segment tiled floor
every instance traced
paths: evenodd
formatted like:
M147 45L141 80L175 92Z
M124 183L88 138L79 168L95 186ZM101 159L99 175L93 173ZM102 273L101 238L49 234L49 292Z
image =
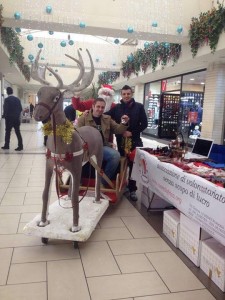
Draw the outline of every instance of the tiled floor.
M161 237L157 227L153 228L149 223L159 224L162 217L156 214L151 217L139 203L132 204L125 197L118 203L109 208L88 241L80 244L78 249L74 249L72 243L64 240L50 240L48 245L43 245L38 237L24 235L22 231L24 225L35 217L41 211L41 196L44 180L45 159L42 134L37 128L37 123L23 123L21 127L25 151L16 154L14 150L0 151L0 300L7 300L63 300L113 300L117 299L130 300L186 300L201 299L208 300L215 299L211 294L193 273L194 271L179 258L178 250L172 249ZM11 149L15 149L17 146L14 132L12 135ZM52 202L56 200L56 194L53 187L51 197ZM1 145L3 145L4 131L1 123ZM223 293L219 293L221 297L216 299L222 299Z

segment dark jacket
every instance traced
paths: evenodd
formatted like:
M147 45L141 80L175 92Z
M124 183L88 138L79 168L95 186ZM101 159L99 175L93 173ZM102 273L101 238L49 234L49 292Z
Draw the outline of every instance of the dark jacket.
M10 95L5 99L3 107L3 117L7 119L7 118L16 119L20 119L20 117L22 110L22 106L20 101L19 98L16 97L12 95Z
M66 117L69 121L74 122L76 118L76 110L74 109L72 104L71 104L67 106L66 106L64 110L64 112L66 116Z
M115 122L120 122L122 115L126 114L130 117L128 131L132 132L132 149L133 149L138 146L143 146L140 136L141 132L146 128L148 124L146 115L143 104L135 102L136 101L132 98L130 102L126 103L121 100L121 103L112 108L107 112L104 114L110 115ZM121 147L122 139L122 135L116 135L118 147L119 148Z

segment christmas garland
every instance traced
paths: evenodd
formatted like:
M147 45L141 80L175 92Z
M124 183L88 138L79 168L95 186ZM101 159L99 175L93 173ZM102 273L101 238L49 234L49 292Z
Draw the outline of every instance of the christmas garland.
M72 136L74 131L74 127L72 123L67 119L64 125L56 125L56 136L61 137L64 143L69 144L71 144L72 140ZM46 136L53 135L53 130L52 126L51 121L49 121L43 125L42 130L44 135Z
M100 87L103 84L110 84L118 79L120 75L120 72L108 71L107 72L102 72L100 75L99 73L98 79L98 83Z
M225 29L225 9L222 4L217 1L218 9L214 8L204 13L200 13L199 18L192 18L192 21L190 25L189 34L189 39L190 37L189 43L193 57L195 57L198 51L201 46L209 44L212 53L214 53L216 49L219 39L220 35Z
M168 63L172 61L173 66L178 60L180 56L181 52L181 44L166 43L162 43L154 42L155 43L150 43L148 47L144 49L139 49L135 52L129 55L127 60L124 63L122 60L122 73L123 77L127 77L129 79L132 73L138 76L139 71L143 71L145 73L148 67L151 67L154 72L157 66L157 65L161 65L163 69Z
M30 70L29 66L25 64L24 60L24 56L23 52L24 48L21 46L19 38L17 34L14 30L15 29L11 28L1 27L1 42L4 44L8 51L9 55L9 60L10 64L16 63L20 70L23 75L28 82L30 81Z

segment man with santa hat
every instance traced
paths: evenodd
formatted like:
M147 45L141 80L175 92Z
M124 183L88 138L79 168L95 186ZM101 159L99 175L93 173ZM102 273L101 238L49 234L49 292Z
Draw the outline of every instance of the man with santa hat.
M115 106L114 100L113 98L115 93L114 92L111 85L105 84L99 89L98 93L98 97L102 98L106 101L105 111L111 110L110 109ZM79 97L74 96L72 99L72 104L75 110L79 110L79 111L83 112L87 110L90 110L92 107L94 99L90 99L81 101Z

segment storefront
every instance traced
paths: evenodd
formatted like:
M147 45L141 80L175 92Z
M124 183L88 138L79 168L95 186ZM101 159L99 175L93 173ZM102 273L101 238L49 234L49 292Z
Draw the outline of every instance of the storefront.
M148 127L143 133L150 136L169 139L174 138L177 132L182 132L185 138L192 139L194 140L196 137L201 135L202 118L203 112L204 95L206 70L201 70L196 72L181 75L174 77L163 79L159 81L151 82L145 85L144 105L148 118Z

